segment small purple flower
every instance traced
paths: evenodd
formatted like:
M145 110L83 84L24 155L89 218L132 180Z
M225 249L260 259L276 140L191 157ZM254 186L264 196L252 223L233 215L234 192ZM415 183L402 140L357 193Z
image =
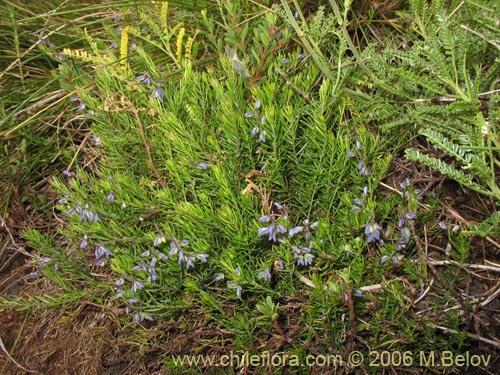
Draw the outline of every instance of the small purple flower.
M251 134L253 136L254 136L259 132L259 128L260 127L256 126L252 129Z
M123 277L122 277L118 279L115 284L117 287L121 287L124 283L124 281L125 281Z
M208 168L208 164L206 163L199 163L198 162L197 167L202 170L206 170Z
M406 213L405 216L407 218L412 220L416 218L416 214L414 213L408 212L410 213Z
M191 256L187 256L186 259L186 269L193 268L194 268L194 260L195 258Z
M31 278L39 278L40 276L41 275L37 272L30 272L30 274L29 274Z
M285 64L289 62L289 59L287 58L283 58L280 62L281 64Z
M460 226L458 224L454 226L451 230L454 232L456 232L460 230Z
M255 115L251 112L246 112L244 115L244 117L249 118L253 117Z
M283 209L283 205L279 204L278 202L274 202L273 205L274 205L276 209L281 210Z
M173 255L177 254L178 250L179 250L176 242L175 241L171 241L170 246L171 249L169 253L169 256L173 256Z
M116 198L115 194L113 193L115 192L110 192L110 193L107 197L107 201L110 202L114 202Z
M367 242L369 243L375 241L375 240L379 241L380 239L380 232L382 228L379 224L375 223L369 223L365 228L365 234L367 237Z
M150 85L152 83L152 79L147 74L143 74L136 77L136 80L145 83L146 85Z
M97 146L101 146L102 144L101 138L97 135L92 135L91 138L92 142Z
M265 131L261 131L259 137L259 142L265 143L266 141L265 135Z
M164 92L160 87L157 87L152 91L151 96L152 98L156 98L161 102L163 102L164 96L165 95Z
M144 251L141 255L143 257L148 257L150 255L150 251L148 250Z
M82 249L85 248L88 242L88 238L87 234L84 234L83 239L81 242L79 247Z
M270 217L266 215L261 217L257 220L260 222L268 222L270 221Z
M73 177L73 176L72 172L70 172L66 170L65 170L61 173L64 173L62 174L68 177Z
M405 257L402 255L394 255L392 258L392 263L395 265L399 265L401 264L401 260Z
M261 101L259 100L258 99L255 103L255 109L259 109L261 105Z
M359 206L363 206L365 202L364 201L364 200L358 198L354 198L354 203Z
M132 287L133 291L134 292L138 290L142 290L144 287L144 285L140 282L136 280L134 280L133 283Z
M358 174L364 176L369 176L370 174L369 170L368 169L365 165L363 161L363 160L360 159L358 163Z
M220 273L216 275L215 280L216 281L218 281L224 279L224 274Z
M43 257L41 261L39 266L42 270L46 265L48 263L52 260L50 257Z
M160 244L165 242L166 240L164 236L162 235L157 235L153 243L154 248L155 247L158 247Z
M438 225L440 226L440 228L444 230L448 228L447 227L445 223L441 221L440 223L439 221Z
M404 227L401 232L401 237L400 242L405 244L409 242L411 233L410 229L406 227Z
M389 256L386 255L382 256L380 263L383 264L384 264L388 261L388 257Z
M168 256L165 254L157 250L156 252L160 259L164 260L165 261L169 260L168 259Z
M274 264L281 270L285 269L284 268L284 265L282 259L279 258L275 260Z
M208 254L204 254L204 253L202 254L196 254L196 258L200 260L201 262L205 263L207 262Z
M356 153L352 151L348 151L350 152L347 152L347 156L349 157L353 157L356 156Z
M301 226L299 226L291 228L288 235L290 238L294 236L296 234L302 232L302 230L305 228Z
M67 198L62 198L58 200L57 203L60 204L66 204L68 202Z
M270 281L271 279L271 274L268 268L266 268L258 274L258 278L261 279L265 279L263 280Z
M403 191L404 190L409 186L410 186L410 180L408 178L404 178L406 179L401 183L400 182L400 187Z
M302 53L299 53L297 56L298 59L302 59L306 56Z
M178 256L178 264L180 264L184 261L185 255L184 257L184 252L183 250L179 250L177 254Z
M358 297L362 297L363 295L362 291L357 289L353 289L354 295L354 296Z

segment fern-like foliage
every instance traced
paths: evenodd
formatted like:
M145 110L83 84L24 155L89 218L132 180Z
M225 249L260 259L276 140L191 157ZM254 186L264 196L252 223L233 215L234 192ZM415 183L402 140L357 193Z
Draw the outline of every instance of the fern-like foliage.
M419 130L420 135L425 137L432 145L446 154L452 157L461 165L460 169L440 159L424 154L417 150L411 149L406 149L406 157L410 160L418 161L432 168L437 170L467 187L482 194L488 195L500 202L500 190L496 179L495 166L498 162L495 158L491 148L485 147L460 145L452 141L446 136L437 131L427 128Z

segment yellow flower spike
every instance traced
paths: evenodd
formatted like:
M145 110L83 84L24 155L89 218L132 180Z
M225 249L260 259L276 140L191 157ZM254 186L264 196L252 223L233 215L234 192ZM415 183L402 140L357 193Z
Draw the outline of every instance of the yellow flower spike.
M121 34L120 47L120 64L121 62L122 71L126 73L127 74L129 73L128 60L127 62L128 57L129 35L129 26L127 26L123 29L122 30Z
M185 47L185 52L184 56L186 60L190 60L191 58L192 47L194 40L196 36L199 32L201 30L197 29L192 37L191 36L187 39Z
M168 1L163 1L162 4L160 14L161 24L163 28L165 33L167 32L168 28L167 20L168 8Z
M183 35L184 37L185 32L185 28L183 27L182 26L179 30L177 37L176 44L176 61L179 62L180 62L182 55Z

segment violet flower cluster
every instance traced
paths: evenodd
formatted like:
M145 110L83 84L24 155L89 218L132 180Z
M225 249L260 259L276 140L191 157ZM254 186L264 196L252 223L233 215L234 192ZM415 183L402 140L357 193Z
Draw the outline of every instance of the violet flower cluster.
M261 101L257 100L255 103L255 109L251 112L247 112L243 115L247 118L253 118L257 121L257 125L255 125L251 131L251 135L255 137L258 133L259 135L258 141L263 142L263 143L266 142L265 134L265 130L262 129L262 125L265 123L266 119L265 115L259 115L258 110L259 109L261 105Z
M161 81L154 81L147 72L143 74L136 77L136 80L143 83L148 86L153 85L153 89L150 96L153 98L157 98L160 102L163 102L164 96L165 94L161 86L164 83Z
M157 253L162 260L166 260L170 257L177 256L177 264L185 264L186 269L195 268L195 261L200 261L206 263L209 255L204 253L196 253L185 250L189 244L189 240L180 240L173 239L170 243L170 250L168 256L162 253L157 249ZM153 243L154 247L156 248L166 241L165 237L162 235L158 235L155 239Z
M288 216L284 206L275 202L274 206L279 213L278 214L264 215L257 220L261 223L265 223L268 225L258 229L258 237L267 236L268 241L275 243L289 244L296 260L297 265L307 266L313 264L314 256L311 252L312 245L311 236L315 229L318 225L318 221L311 223L308 219L304 219L301 225L291 227L288 231L287 226L289 226ZM308 245L303 245L304 240L308 242Z
M347 152L347 156L349 157L353 157L357 156L358 158L358 165L357 163L358 170L358 174L363 176L367 176L371 174L365 163L362 155L361 154L361 143L357 140L356 139L355 150L356 151L351 151Z

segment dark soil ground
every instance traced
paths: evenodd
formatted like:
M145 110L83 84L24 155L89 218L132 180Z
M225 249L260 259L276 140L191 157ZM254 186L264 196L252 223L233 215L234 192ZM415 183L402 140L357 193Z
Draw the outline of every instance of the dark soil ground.
M178 320L149 323L148 330L139 332L131 327L123 327L113 306L104 309L89 302L83 302L72 310L42 309L35 311L0 310L0 375L43 374L121 375L140 374L168 374L160 369L165 357L174 354L214 354L227 352L232 336L198 315L184 316ZM55 287L42 279L33 279L28 275L32 270L30 263L31 250L20 236L22 229L32 227L43 228L48 218L31 216L29 207L24 207L20 201L12 200L10 214L2 220L0 230L0 296L8 297L49 293L57 295ZM442 199L441 211L444 219L468 224L481 221L496 209L493 203L426 168L402 159L396 159L385 185L395 187L408 176L413 185L427 191L435 191ZM493 363L487 368L466 369L461 373L476 374L498 374L500 346L500 277L493 272L480 270L470 273L470 281L462 293L464 299L473 296L488 296L492 299L482 307L474 306L468 329L471 353L491 354ZM500 267L500 238L490 238L486 239L471 237L472 253L471 263ZM298 316L303 302L299 299L286 301L283 307L292 317L290 325L281 327L282 333L293 340L293 334L304 328L294 316ZM282 343L275 337L256 338L261 344L254 349L279 350ZM407 374L446 374L448 370L416 368L406 370ZM444 248L444 238L435 237L427 239L430 251L434 248ZM395 374L401 371L387 368L384 373ZM390 193L388 188L380 186L381 193ZM314 343L306 343L309 349L314 353ZM440 272L440 265L435 265L434 272ZM337 369L334 373L345 373L345 369ZM433 254L433 259L440 259L438 253ZM218 373L212 369L204 373Z

